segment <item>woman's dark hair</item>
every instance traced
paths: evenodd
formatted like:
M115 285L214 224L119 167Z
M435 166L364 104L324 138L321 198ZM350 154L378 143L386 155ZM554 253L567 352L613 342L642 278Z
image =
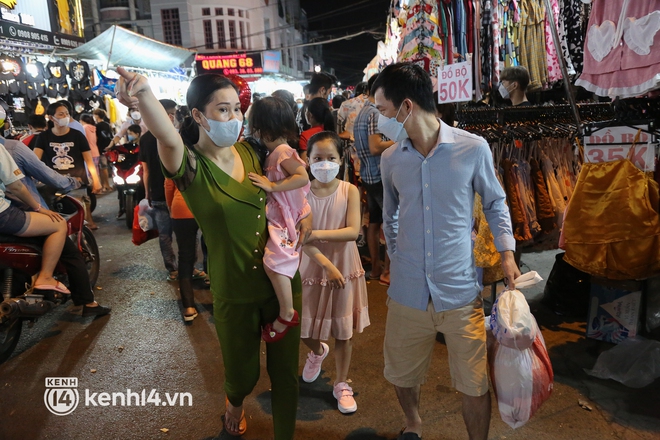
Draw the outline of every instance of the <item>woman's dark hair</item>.
M211 100L215 91L227 88L233 88L237 94L240 92L239 88L225 76L214 74L204 74L198 76L191 82L186 95L187 106L191 110L196 108L202 113ZM199 139L199 127L192 117L192 115L185 118L180 129L180 133L185 143L192 145L197 143Z
M308 144L308 149L307 151L308 157L311 157L313 149L316 143L321 142L327 140L331 141L335 147L338 153L340 160L343 159L343 144L342 140L335 131L322 131L315 134L309 139Z
M380 88L386 100L391 101L395 108L399 108L405 99L409 99L416 104L423 110L429 113L435 113L435 104L433 101L433 87L431 79L428 73L419 65L412 63L396 63L388 66L379 73L370 91L371 95L375 97L375 92Z
M250 132L254 133L258 130L260 138L269 141L273 141L279 138L291 139L297 136L297 129L294 115L289 104L282 100L274 97L265 97L253 103L249 122Z
M66 107L71 117L72 113L72 107L70 103L68 101L64 100L59 100L49 105L47 109L47 115L52 116L54 116L57 111L60 107Z
M103 120L103 121L108 122L109 122L109 118L106 111L103 109L97 109L93 111L93 115L95 115Z
M454 103L438 103L438 92L436 91L433 95L434 100L436 109L436 114L440 115L442 121L453 128L456 118L456 107Z
M337 95L333 97L332 101L332 105L333 109L339 109L344 101L346 101L346 97L342 95Z
M308 102L307 110L318 124L323 124L324 130L331 131L336 131L334 120L334 118L326 100L322 98L314 98Z
M80 121L90 125L96 125L92 115L88 113L82 113L80 117Z
M292 93L284 89L280 89L273 92L271 96L282 100L287 103L290 107L295 116L297 114L298 110L296 102Z
M358 83L355 88L354 95L355 97L359 96L368 92L367 86L367 82L363 82L365 81Z

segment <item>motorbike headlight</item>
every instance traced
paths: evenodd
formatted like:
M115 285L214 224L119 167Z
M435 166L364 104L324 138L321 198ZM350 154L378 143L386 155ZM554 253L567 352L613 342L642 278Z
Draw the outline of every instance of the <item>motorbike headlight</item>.
M117 175L113 176L113 182L117 185L124 185L125 183L124 179Z
M134 184L139 183L141 179L139 174L140 168L140 164L138 164L132 174L126 178L126 183L129 184Z

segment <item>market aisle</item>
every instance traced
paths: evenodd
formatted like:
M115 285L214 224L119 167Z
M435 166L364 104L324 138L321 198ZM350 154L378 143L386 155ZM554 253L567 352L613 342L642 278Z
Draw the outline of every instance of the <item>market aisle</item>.
M224 409L220 350L211 316L212 302L209 290L196 290L196 300L201 313L191 326L182 325L175 283L167 283L156 241L135 248L122 221L115 221L116 194L100 197L95 217L100 227L96 234L102 252L102 271L97 292L101 301L113 307L111 316L94 320L81 318L70 305L40 320L31 330L26 326L16 355L0 367L0 439L61 439L118 438L125 439L224 439L220 417ZM657 439L660 435L660 380L643 390L633 390L614 382L590 378L582 369L592 367L598 354L612 345L584 338L585 322L565 322L542 307L531 304L543 331L555 371L555 392L526 426L514 431L501 421L494 402L490 439L540 440ZM371 326L355 338L354 359L350 376L359 408L353 416L340 415L326 374L312 384L301 383L297 440L392 440L404 423L393 389L383 378L382 342L384 330L386 287L369 282ZM453 440L466 438L460 411L460 398L450 387L445 345L437 343L427 384L422 394L422 414L425 424L424 439ZM249 428L245 440L271 439L269 385L264 365L262 376L252 396L245 402ZM80 401L76 410L68 416L54 416L44 406L45 377L77 377ZM105 406L100 406L99 393L125 393L146 391L145 406ZM522 256L530 267L547 276L554 260L554 251ZM166 393L190 393L193 405L163 405ZM148 398L152 389L160 393L161 405L155 406ZM323 363L326 370L334 368L333 352ZM586 400L594 411L582 410L577 400ZM95 394L94 404L85 400L85 390ZM301 349L301 371L306 352Z

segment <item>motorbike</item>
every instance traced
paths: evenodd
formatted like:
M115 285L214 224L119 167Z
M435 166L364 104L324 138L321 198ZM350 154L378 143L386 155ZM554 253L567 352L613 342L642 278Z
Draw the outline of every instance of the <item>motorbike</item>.
M118 192L119 206L119 218L124 211L125 213L126 227L132 229L135 206L143 199L145 195L142 180L143 170L138 158L139 149L139 145L133 142L114 146L111 150L104 153L109 161L112 163L113 175L113 181Z
M67 300L69 295L64 295L56 291L40 291L37 295L31 286L34 276L40 271L42 256L41 244L44 239L39 237L29 238L7 235L0 235L0 288L2 295L0 306L0 364L8 359L16 347L21 334L24 320L33 325L36 320ZM85 260L92 288L99 277L100 263L98 245L92 232L85 224L84 207L77 199L67 195L57 194L54 199L52 209L62 215L68 225L68 235L77 245ZM60 281L68 285L65 268L59 262L53 275Z

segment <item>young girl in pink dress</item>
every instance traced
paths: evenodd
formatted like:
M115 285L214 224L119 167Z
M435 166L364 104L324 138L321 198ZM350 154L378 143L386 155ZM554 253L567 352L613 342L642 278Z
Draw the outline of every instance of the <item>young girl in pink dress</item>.
M266 324L262 331L262 338L267 342L276 342L284 336L290 327L299 325L298 313L293 307L291 280L297 272L300 260L300 256L297 250L298 236L296 226L300 220L309 215L311 211L306 196L310 189L309 179L304 163L295 150L287 144L287 139L293 138L297 131L292 110L286 102L271 96L255 102L252 107L250 122L250 131L269 151L264 167L264 176L253 173L247 174L253 184L269 193L266 208L266 215L268 222L269 240L265 248L263 262L266 272L272 283L279 302L279 315L275 322Z
M351 357L353 332L361 333L369 324L367 290L364 272L356 243L361 221L359 191L354 185L336 178L342 159L341 140L335 132L323 131L309 138L308 160L312 174L316 179L312 181L311 191L307 196L313 215L313 230L305 245L300 267L303 289L303 306L301 330L302 341L311 349L302 374L304 382L313 382L320 374L322 362L329 352L329 346L324 342L332 336L335 340L336 377L332 392L338 403L338 408L343 414L357 411L352 389L347 383Z

